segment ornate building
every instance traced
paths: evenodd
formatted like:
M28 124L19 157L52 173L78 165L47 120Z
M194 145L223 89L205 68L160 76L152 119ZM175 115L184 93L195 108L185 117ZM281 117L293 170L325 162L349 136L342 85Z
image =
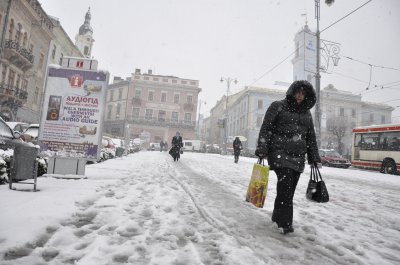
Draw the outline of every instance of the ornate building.
M130 139L139 138L148 142L170 141L178 130L185 139L196 139L196 121L198 101L198 95L201 91L198 80L184 79L173 76L154 75L150 69L147 73L141 73L140 69L136 69L135 73L131 77L126 80L115 78L113 84L109 84L106 103L107 108L105 114L105 133L117 137L124 137L127 132Z
M53 36L52 32L54 25L37 0L31 0L27 1L19 0L0 1L0 31L1 35L0 44L0 115L6 120L21 120L29 122L37 122L40 110L40 105L41 93L44 83L47 58L50 42ZM24 109L29 110L25 112Z
M94 43L93 34L93 30L90 24L91 17L90 8L90 6L85 16L84 24L81 25L79 29L79 33L76 35L75 40L76 40L75 44L86 58L91 58L93 43Z

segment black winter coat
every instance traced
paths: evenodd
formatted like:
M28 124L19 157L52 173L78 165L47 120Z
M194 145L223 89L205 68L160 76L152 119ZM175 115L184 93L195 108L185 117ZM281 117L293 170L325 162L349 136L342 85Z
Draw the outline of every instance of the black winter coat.
M242 148L242 141L241 143L240 139L235 139L233 142L234 155L237 156L239 156Z
M174 136L172 139L172 143L171 152L175 153L179 153L181 148L183 147L182 137L180 136Z
M303 172L305 164L305 156L307 153L308 163L320 162L314 127L310 110L314 105L316 101L316 94L311 84L306 81L295 81L289 88L286 94L286 98L280 101L276 101L271 104L266 113L259 134L256 155L263 154L267 156L268 162L270 169L289 168L299 172ZM294 95L300 88L304 90L306 95L304 100L300 105L296 101Z

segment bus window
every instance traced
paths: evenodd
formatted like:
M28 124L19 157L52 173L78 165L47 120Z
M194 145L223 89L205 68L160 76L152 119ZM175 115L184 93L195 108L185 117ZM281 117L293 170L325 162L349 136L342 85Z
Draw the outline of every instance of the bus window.
M375 133L371 134L365 134L362 136L361 149L366 150L375 150L379 148L379 135Z
M361 134L355 134L354 148L355 147L359 147L361 143Z

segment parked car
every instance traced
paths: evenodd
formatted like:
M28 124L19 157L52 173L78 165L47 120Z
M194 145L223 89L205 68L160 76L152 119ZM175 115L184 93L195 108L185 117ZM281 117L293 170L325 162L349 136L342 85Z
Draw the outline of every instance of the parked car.
M323 166L336 167L344 168L348 168L351 166L351 162L347 159L341 156L336 150L330 149L320 149L319 152L321 158L321 162Z
M28 123L18 122L6 122L9 127L14 131L16 131L22 133L29 127L29 124Z
M146 150L153 151L159 151L161 150L160 143L150 143L149 146L150 147Z
M39 124L31 124L23 133L21 137L25 142L29 142L35 144L37 144L38 137L39 131Z

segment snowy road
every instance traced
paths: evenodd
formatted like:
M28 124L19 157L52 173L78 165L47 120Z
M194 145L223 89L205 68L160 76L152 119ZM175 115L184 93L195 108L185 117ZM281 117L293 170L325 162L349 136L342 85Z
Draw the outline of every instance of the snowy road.
M244 201L254 159L240 158L239 164L233 164L233 157L208 154L185 153L179 162L174 162L166 152L141 152L122 159L116 159L86 167L88 180L78 180L94 183L85 196L80 195L75 203L76 208L70 216L66 215L57 222L43 220L45 225L34 238L27 239L25 243L7 244L8 238L0 233L0 264L177 264L376 264L400 264L400 205L398 193L400 189L400 177L364 171L326 168L321 170L331 196L330 202L322 205L305 200L309 169L301 176L294 200L294 234L281 235L270 220L275 196L276 176L271 171L266 202L263 209L259 209ZM39 184L48 185L50 191L54 178L39 179Z

